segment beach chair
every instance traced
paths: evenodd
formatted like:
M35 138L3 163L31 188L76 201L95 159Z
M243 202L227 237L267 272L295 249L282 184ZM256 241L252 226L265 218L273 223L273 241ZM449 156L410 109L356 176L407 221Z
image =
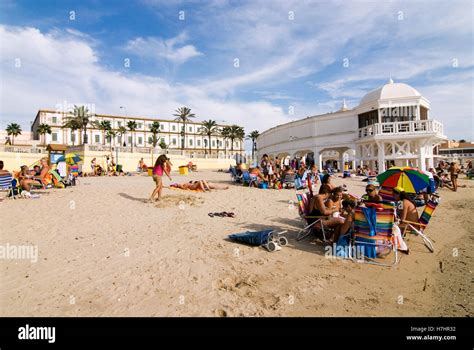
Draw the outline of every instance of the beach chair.
M382 266L394 266L399 262L397 245L393 234L393 230L395 222L395 207L389 204L384 204L383 208L374 208L358 207L355 209L354 224L351 241L350 258L357 261ZM393 252L393 261L389 263L377 261L377 259L388 255ZM354 257L353 250L361 252L360 256ZM361 259L362 254L365 258Z
M7 198L10 197L14 199L16 199L15 193L14 190L14 185L13 187L14 181L12 175L8 174L10 175L4 175L0 176L0 191L7 191Z
M254 184L257 188L258 186L258 181L257 176L251 175L248 171L244 171L242 174L242 180L244 185L248 185L248 187L250 187Z
M283 186L287 188L291 187L295 187L295 179L296 175L294 174L286 174L284 179L283 182Z
M406 225L402 236L406 236L408 229L410 232L422 237L424 243L427 248L433 253L434 251L434 247L432 242L427 236L424 232L429 223L434 211L440 202L435 197L431 197L433 198L428 200L422 213L418 221L419 222L414 222L405 220L403 221Z
M300 217L305 221L305 225L302 229L298 231L296 240L298 241L302 240L310 235L313 230L317 228L321 235L324 242L327 242L326 234L329 229L324 226L324 219L329 219L329 216L311 216L309 212L309 207L312 196L308 191L307 193L297 193L298 209Z
M392 188L382 187L381 187L378 192L378 194L382 197L383 201L392 202L394 202L395 201Z
M56 170L51 169L50 171L49 169L49 174L51 174L53 178L53 183L56 188L62 188L66 187L66 180L62 178Z

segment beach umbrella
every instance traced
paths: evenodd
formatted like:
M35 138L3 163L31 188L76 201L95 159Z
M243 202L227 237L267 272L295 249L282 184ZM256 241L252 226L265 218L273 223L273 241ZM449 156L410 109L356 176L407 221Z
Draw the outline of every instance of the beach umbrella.
M57 162L65 161L68 165L76 164L82 160L80 156L76 154L72 153L68 153L58 158Z
M377 179L381 187L392 188L399 187L403 188L405 192L410 193L417 193L422 190L426 188L430 185L429 177L425 174L416 168L408 167L392 167L383 173L378 175Z

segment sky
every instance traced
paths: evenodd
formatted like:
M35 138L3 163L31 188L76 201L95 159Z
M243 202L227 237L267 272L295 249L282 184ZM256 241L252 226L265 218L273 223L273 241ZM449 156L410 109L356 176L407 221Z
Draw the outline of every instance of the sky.
M28 131L38 109L66 109L75 104L85 104L96 113L153 117L169 119L178 107L187 106L197 115L196 121L212 119L222 123L233 123L244 126L247 134L253 130L263 131L273 126L306 117L338 110L344 98L349 108L355 107L366 93L388 82L389 78L412 86L431 102L431 117L442 122L447 138L474 140L473 109L473 42L474 4L473 0L349 1L295 0L186 0L108 0L58 1L36 0L24 1L0 0L0 129L15 121Z

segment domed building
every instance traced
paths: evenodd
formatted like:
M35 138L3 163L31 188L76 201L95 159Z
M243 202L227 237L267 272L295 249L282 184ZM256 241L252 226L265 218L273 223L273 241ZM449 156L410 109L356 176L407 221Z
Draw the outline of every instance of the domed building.
M414 88L404 83L395 83L391 78L388 83L367 93L360 101L359 105L352 109L347 108L345 100L340 110L334 113L313 116L274 127L263 132L257 141L259 155L265 154L282 159L311 155L320 169L324 162L332 161L339 170L346 168L366 165L381 172L394 165L399 166L410 165L424 170L434 166L434 148L447 140L441 123L432 119L430 115L430 102Z

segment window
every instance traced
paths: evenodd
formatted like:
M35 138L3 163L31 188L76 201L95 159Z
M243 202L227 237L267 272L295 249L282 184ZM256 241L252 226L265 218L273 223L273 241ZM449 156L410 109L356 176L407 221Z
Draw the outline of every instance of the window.
M118 144L120 144L121 146L122 142L122 136L118 136L117 138Z
M192 127L190 125L189 130L189 132L192 132Z
M164 130L164 125L162 124L160 124L160 130Z
M215 147L216 143L215 144L215 140L212 140L212 147Z
M172 131L176 131L176 127L174 124L172 127Z
M208 144L208 140L206 139L204 139L204 145L206 148Z
M122 122L120 121L117 122L118 127L121 127L122 126Z
M57 117L52 117L52 123L55 124L57 123Z
M95 143L100 143L100 135L95 135Z
M165 140L166 139L162 138L161 137L160 142L165 142Z
M58 140L58 134L56 133L52 133L52 140L53 142L57 142Z
M128 143L131 144L132 142L132 136L128 136Z
M175 145L177 144L176 138L173 138L172 140L172 144Z
M72 143L76 142L76 136L73 132L71 135L71 141Z
M143 144L143 138L142 137L138 137L138 144L141 145Z
M137 123L137 129L142 129L142 123Z
M152 137L148 137L148 143L151 144L152 144Z
M191 139L189 139L189 146L191 146L192 148L193 144L193 140Z
M228 149L229 145L229 141L226 141L226 146Z
M201 145L201 140L198 139L197 142L197 146L200 147Z

